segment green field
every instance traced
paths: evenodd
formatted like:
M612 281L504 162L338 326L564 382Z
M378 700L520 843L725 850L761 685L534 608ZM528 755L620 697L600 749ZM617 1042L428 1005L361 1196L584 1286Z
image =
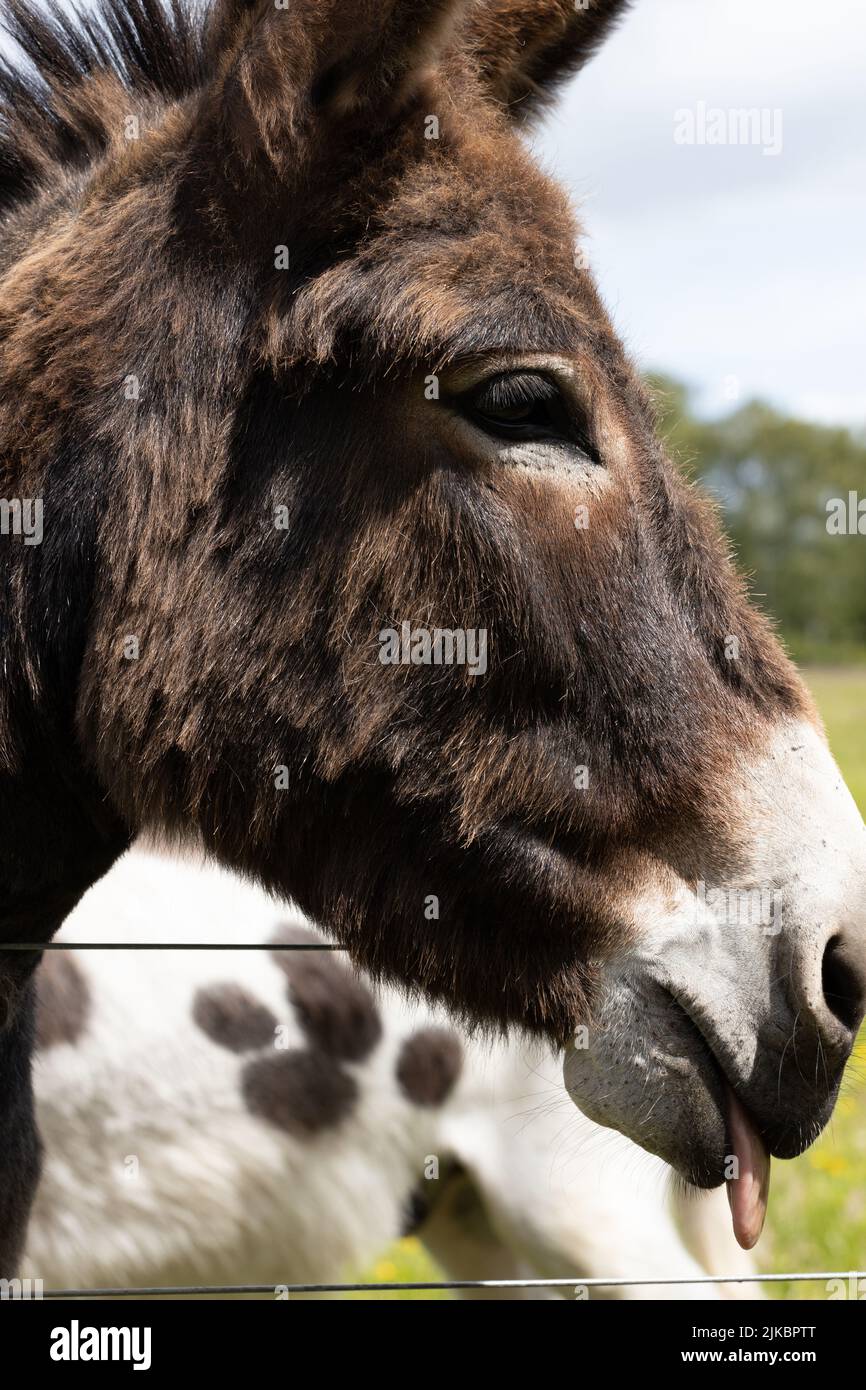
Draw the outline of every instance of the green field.
M866 1269L866 1030L852 1060L832 1124L814 1147L793 1162L774 1161L768 1226L758 1248L759 1266L768 1272ZM807 677L825 721L832 748L862 812L866 815L866 667L841 670L812 670ZM419 1242L411 1239L394 1248L364 1277L378 1281L420 1281L439 1277ZM794 1299L827 1297L823 1284L773 1286L774 1296ZM396 1294L383 1297L430 1299L437 1294ZM366 1299L384 1295L357 1295Z
M825 721L832 748L862 814L866 815L866 667L840 670L814 670L807 673L807 678Z

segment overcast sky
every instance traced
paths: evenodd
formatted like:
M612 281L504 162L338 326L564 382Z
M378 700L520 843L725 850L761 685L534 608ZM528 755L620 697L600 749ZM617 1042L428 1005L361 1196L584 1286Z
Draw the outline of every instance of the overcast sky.
M863 0L636 0L633 13L571 88L539 143L547 164L565 178L581 208L591 262L618 328L641 364L665 369L693 383L704 410L724 409L735 391L764 397L805 417L866 427L866 7ZM696 112L701 101L707 110L753 107L781 114L781 153L765 156L761 145L679 145L674 138L676 111Z

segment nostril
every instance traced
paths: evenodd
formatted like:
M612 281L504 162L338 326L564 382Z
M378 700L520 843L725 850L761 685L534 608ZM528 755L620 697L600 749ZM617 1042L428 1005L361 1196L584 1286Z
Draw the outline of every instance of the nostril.
M830 939L825 950L822 966L822 987L827 1006L837 1019L851 1032L856 1032L861 1023L866 1005L866 962L856 962L848 950L842 937L837 935Z

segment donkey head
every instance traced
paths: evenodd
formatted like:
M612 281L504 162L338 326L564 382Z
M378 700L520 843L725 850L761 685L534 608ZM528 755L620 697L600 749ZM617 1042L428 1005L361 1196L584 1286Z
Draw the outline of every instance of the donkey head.
M652 408L601 307L566 199L529 156L518 130L590 55L626 5L618 0L217 0L205 25L160 18L148 0L106 0L110 40L90 20L74 42L19 11L18 31L47 84L19 101L3 151L14 196L3 250L1 442L21 495L45 498L44 544L15 552L6 598L18 662L7 714L20 824L59 823L53 914L140 829L201 838L218 858L298 901L374 973L445 1001L471 1021L521 1026L567 1043L566 1084L582 1107L663 1155L699 1184L721 1182L734 1130L784 1156L803 1148L827 1118L864 1004L864 827L830 757L806 691L735 574L712 511L672 469L654 432Z

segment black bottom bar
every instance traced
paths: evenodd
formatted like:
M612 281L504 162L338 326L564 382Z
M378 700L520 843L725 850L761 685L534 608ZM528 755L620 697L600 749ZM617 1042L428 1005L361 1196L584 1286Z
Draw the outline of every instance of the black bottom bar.
M523 1364L537 1357L536 1373L551 1365L549 1336L569 1338L556 1349L568 1360L556 1362L560 1373L570 1363L577 1378L602 1358L606 1379L628 1371L651 1375L677 1367L701 1375L705 1367L760 1367L766 1374L794 1366L827 1376L860 1364L865 1323L859 1303L866 1290L832 1291L822 1300L747 1302L627 1302L578 1297L562 1301L578 1305L545 1314L545 1323L527 1325L536 1334L530 1341L515 1323L483 1325L484 1380L490 1382L491 1360L520 1344ZM292 1374L293 1359L304 1368L304 1338L320 1332L319 1318L327 1315L329 1331L342 1317L330 1303L328 1314L312 1312L306 1299L276 1297L266 1303L238 1299L222 1310L219 1302L189 1299L174 1301L130 1300L97 1303L88 1301L11 1301L0 1312L4 1355L60 1381L78 1373L92 1376L105 1366L114 1376L139 1369L139 1375L213 1371L221 1377L268 1367L267 1375ZM417 1363L402 1342L400 1377L410 1386L416 1376L429 1384L432 1353L446 1373L464 1375L471 1370L459 1348L472 1344L464 1339L424 1339L422 1358ZM355 1327L361 1334L344 1343L350 1357L371 1368L375 1357L385 1374L391 1357L372 1329ZM332 1375L340 1343L328 1342L328 1369ZM479 1333L477 1323L461 1330Z

